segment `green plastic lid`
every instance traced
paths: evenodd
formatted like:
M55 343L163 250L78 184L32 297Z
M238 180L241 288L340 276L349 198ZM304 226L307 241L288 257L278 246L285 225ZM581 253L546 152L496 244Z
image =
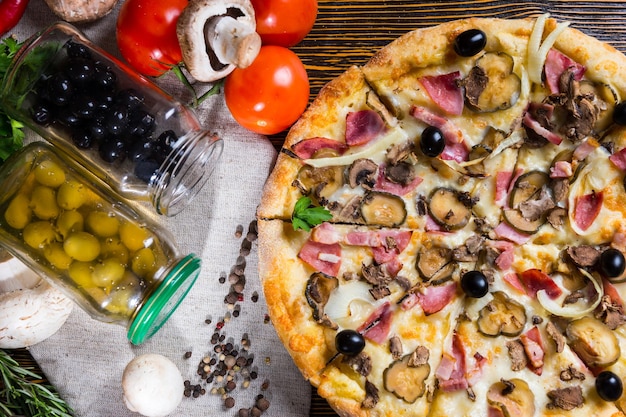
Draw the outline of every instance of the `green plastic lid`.
M140 309L130 326L128 332L128 339L134 344L138 345L143 343L155 334L171 316L193 286L200 272L200 261L195 255L191 254L182 259L167 275L159 286Z

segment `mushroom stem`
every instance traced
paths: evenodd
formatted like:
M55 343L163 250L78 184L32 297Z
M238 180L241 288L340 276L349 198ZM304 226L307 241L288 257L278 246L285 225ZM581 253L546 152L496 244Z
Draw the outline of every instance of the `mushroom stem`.
M239 68L246 68L252 63L258 54L261 44L261 39L257 32L248 24L229 16L219 16L210 20L205 29L205 34L207 42L214 51L220 62L224 64L231 64Z

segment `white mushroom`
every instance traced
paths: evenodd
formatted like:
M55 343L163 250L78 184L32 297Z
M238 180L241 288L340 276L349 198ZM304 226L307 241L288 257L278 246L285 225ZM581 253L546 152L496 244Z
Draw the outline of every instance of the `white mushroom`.
M122 385L126 407L133 412L137 412L147 417L165 417L176 409L182 400L184 393L184 383L182 375L176 365L167 357L157 354L145 354L136 357L127 364L122 377Z
M185 66L192 76L198 81L207 82L215 81L225 77L236 68L246 68L252 63L258 54L261 47L261 39L256 30L256 24L254 10L249 0L191 0L179 17L177 25L177 33Z
M23 348L39 343L56 333L65 322L72 310L74 303L59 291L50 285L18 259L13 257L0 248L0 348L7 349Z
M97 20L110 13L119 0L45 0L46 3L55 14L62 19L68 22L88 22Z

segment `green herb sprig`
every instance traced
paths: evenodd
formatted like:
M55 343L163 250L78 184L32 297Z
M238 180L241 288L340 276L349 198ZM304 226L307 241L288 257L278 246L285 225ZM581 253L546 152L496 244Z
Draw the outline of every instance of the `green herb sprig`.
M6 159L12 153L22 147L24 138L23 125L22 123L12 118L8 115L0 108L0 163ZM13 37L6 37L0 44L0 82L3 79L15 55L23 44L19 42Z
M0 415L5 416L19 415L29 417L71 417L73 411L69 405L54 392L50 387L35 381L43 379L32 371L19 365L6 351L0 349L0 399Z
M294 230L297 230L301 229L310 232L311 228L325 221L332 219L332 214L326 208L319 206L313 206L312 201L309 197L303 196L296 203L292 215L292 225Z

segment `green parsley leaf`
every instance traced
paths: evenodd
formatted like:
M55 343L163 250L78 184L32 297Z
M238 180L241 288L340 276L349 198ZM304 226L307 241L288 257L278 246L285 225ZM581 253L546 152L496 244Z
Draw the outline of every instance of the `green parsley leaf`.
M23 125L22 123L12 118L8 115L0 108L0 163L6 159L14 152L22 147L24 138ZM22 43L17 41L14 37L7 37L0 42L0 82L3 79L14 57L22 45Z
M318 206L313 206L310 197L301 197L295 204L292 216L292 225L294 230L302 229L308 232L313 227L324 222L332 219L332 215L326 208Z

